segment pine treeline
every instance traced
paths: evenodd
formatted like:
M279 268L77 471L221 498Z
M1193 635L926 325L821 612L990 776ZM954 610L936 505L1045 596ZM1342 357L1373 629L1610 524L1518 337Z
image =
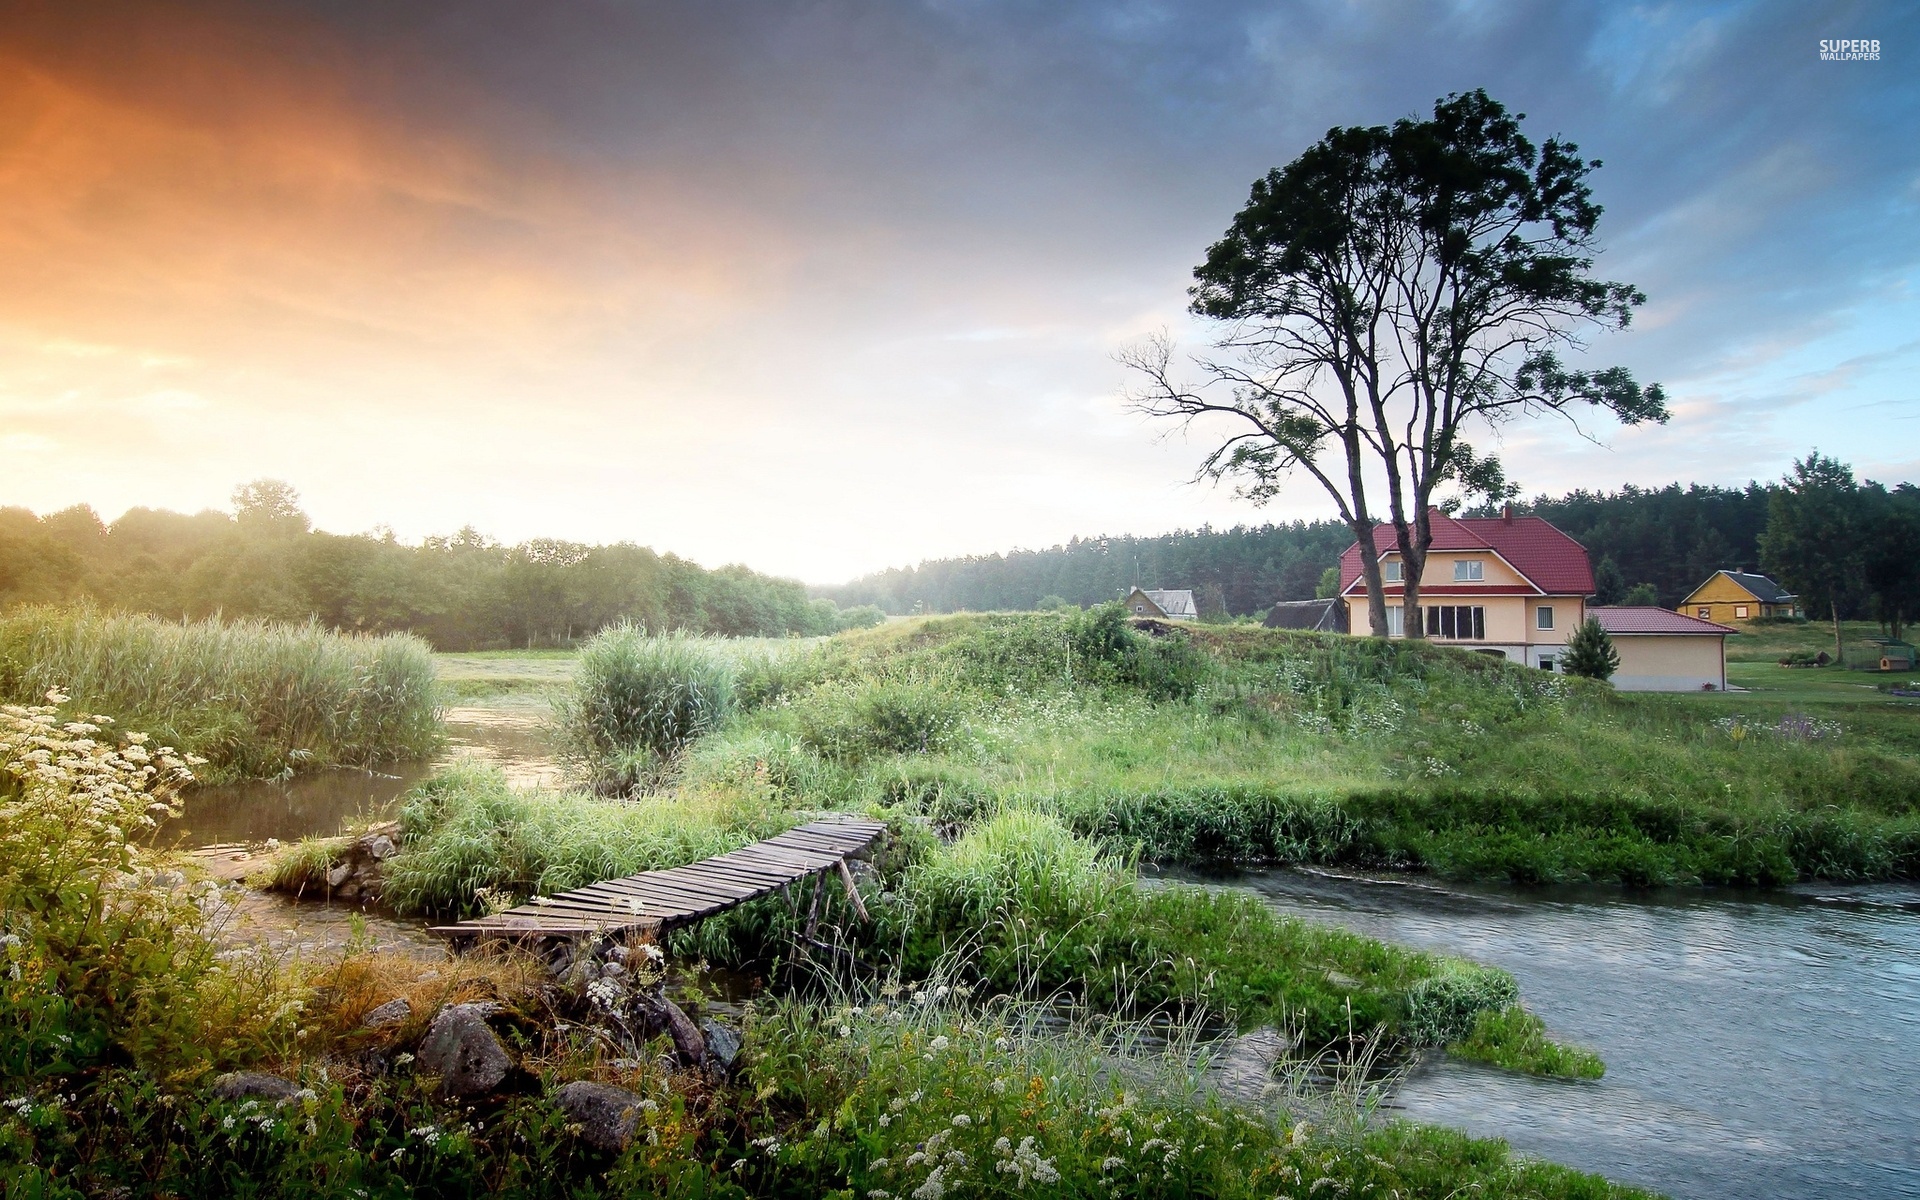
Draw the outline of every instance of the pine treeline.
M1192 589L1203 616L1258 614L1279 599L1311 598L1322 573L1352 540L1345 526L1333 520L1217 530L1180 531L1154 537L1103 537L1079 539L1048 549L927 561L918 566L886 570L842 585L814 590L844 606L874 604L895 615L923 612L1030 610L1052 596L1085 607L1119 598L1132 586Z

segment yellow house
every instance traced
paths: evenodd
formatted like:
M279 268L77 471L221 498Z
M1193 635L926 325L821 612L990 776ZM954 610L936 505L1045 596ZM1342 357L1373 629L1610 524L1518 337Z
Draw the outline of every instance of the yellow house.
M1421 605L1418 615L1428 638L1554 671L1571 636L1586 617L1586 599L1596 591L1590 561L1584 547L1540 517L1514 516L1509 508L1498 518L1455 518L1434 510L1430 515L1433 538L1420 585ZM1396 594L1404 594L1404 569L1390 525L1375 528L1373 552L1380 560L1387 599L1389 636L1404 636L1408 617ZM1360 544L1356 542L1341 556L1341 594L1349 610L1348 628L1358 633L1370 629Z
M1766 576L1745 572L1720 570L1693 591L1674 611L1700 620L1721 623L1775 617L1796 617L1801 615L1796 596L1787 592Z

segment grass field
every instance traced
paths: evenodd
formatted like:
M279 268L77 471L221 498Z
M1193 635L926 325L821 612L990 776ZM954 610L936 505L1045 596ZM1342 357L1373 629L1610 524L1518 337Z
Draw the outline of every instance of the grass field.
M1746 623L1736 622L1731 625L1741 632L1727 640L1728 662L1777 662L1782 656L1795 651L1832 654L1834 645L1832 625L1827 622L1786 622ZM1851 665L1878 660L1879 652L1870 639L1885 637L1879 623L1866 621L1844 621L1841 628L1847 660Z

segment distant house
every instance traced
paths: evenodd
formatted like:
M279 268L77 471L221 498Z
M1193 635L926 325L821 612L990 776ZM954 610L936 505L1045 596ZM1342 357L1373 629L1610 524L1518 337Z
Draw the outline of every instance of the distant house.
M1616 689L1624 691L1681 691L1726 690L1725 638L1738 631L1713 622L1653 606L1600 606L1589 610L1611 637L1621 664L1610 680Z
M1693 591L1675 611L1709 622L1745 621L1774 617L1797 617L1802 615L1796 597L1764 575L1737 571L1720 570Z
M1541 517L1514 516L1508 507L1499 518L1455 518L1433 509L1429 518L1433 536L1420 588L1422 603L1418 616L1428 638L1553 671L1571 634L1584 620L1587 600L1596 590L1587 550ZM1384 524L1375 527L1369 552L1380 561L1386 595L1389 636L1405 636L1403 566L1392 527ZM1370 630L1361 545L1356 541L1340 559L1340 597L1348 608L1348 629Z
M1322 599L1278 602L1271 607L1264 621L1266 627L1273 628L1345 633L1349 629L1346 603L1337 597Z
M1123 603L1133 616L1175 620L1198 620L1198 614L1192 590L1150 590L1134 587Z

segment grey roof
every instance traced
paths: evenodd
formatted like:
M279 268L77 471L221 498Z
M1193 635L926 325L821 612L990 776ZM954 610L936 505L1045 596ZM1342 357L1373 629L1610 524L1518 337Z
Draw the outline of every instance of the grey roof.
M1348 632L1347 607L1343 600L1336 598L1278 602L1271 607L1264 622L1267 628L1297 629L1324 632Z
M1768 577L1758 574L1733 571L1720 572L1747 590L1759 600L1766 603L1776 603L1790 601L1796 598L1793 593L1788 592Z
M1168 617L1174 619L1197 619L1197 609L1192 591L1185 590L1138 589Z

